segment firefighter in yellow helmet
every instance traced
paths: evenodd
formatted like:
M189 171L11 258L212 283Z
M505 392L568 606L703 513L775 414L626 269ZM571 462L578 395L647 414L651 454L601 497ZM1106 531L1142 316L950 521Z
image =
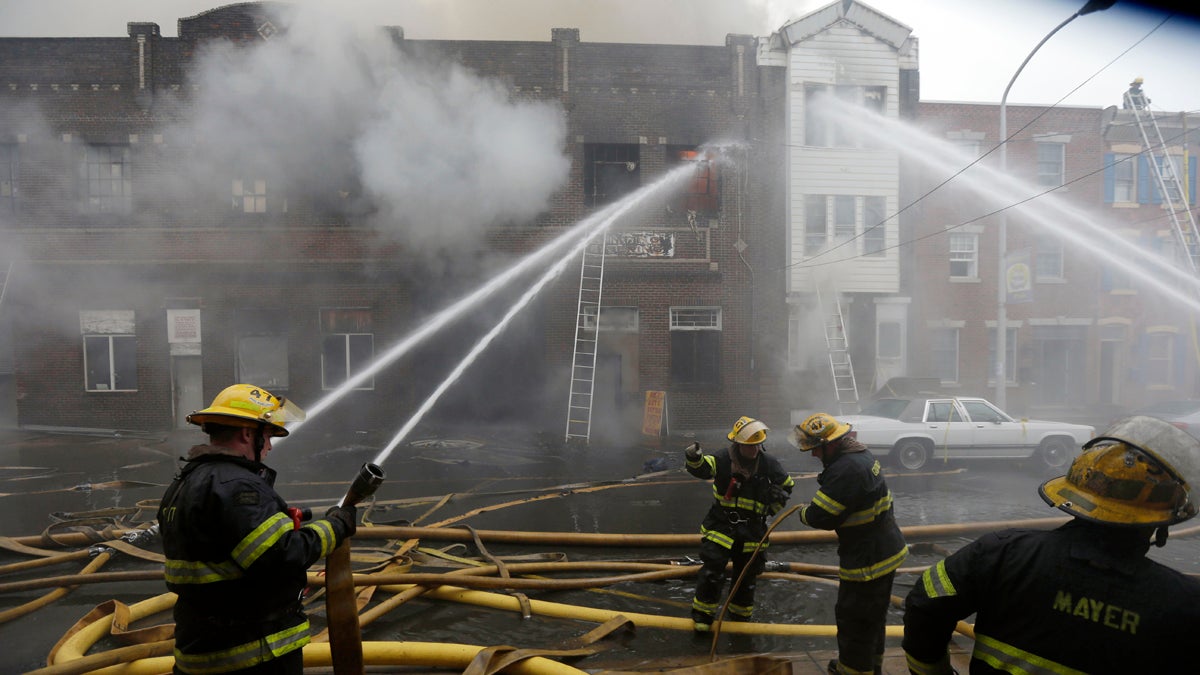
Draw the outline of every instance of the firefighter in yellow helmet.
M1124 97L1123 108L1128 109L1145 109L1150 102L1143 91L1142 86L1144 81L1142 77L1136 77L1130 84L1129 88Z
M794 427L789 439L800 450L810 452L822 463L823 469L817 478L819 488L811 502L798 512L802 522L817 529L834 530L838 536L839 582L835 611L837 630L838 658L828 664L828 673L847 675L881 673L885 642L886 618L895 573L908 555L908 547L895 519L892 496L884 478L879 461L851 433L851 426L825 413L816 413Z
M779 461L767 453L764 445L769 429L763 422L743 415L727 435L730 444L727 450L713 454L703 453L699 443L693 443L685 449L686 470L693 476L712 482L713 502L701 525L702 538L700 553L702 568L698 574L691 614L696 632L709 630L717 612L725 578L726 564L732 562L732 579L736 580L746 570L741 582L732 592L725 620L748 621L753 613L756 581L765 564L765 551L760 551L760 543L767 531L766 518L782 510L790 495L794 481L783 469ZM753 565L746 569L753 557Z
M276 473L263 463L271 449L271 439L288 435L287 424L302 422L305 413L294 404L252 384L234 384L220 392L209 407L189 414L188 423L199 425L209 438L209 443L192 447L181 470L165 492L157 515L164 543L166 587L178 595L175 607L175 673L245 673L298 675L303 671L302 648L309 640L309 623L299 601L307 582L306 569L355 532L356 514L354 507L331 507L324 519L312 520L302 526L298 510L290 509L273 488Z
M1197 512L1195 488L1200 480L1200 441L1157 417L1133 416L1120 421L1086 444L1065 475L1043 482L1038 491L1044 501L1074 517L1053 531L1014 529L986 534L928 569L907 596L903 645L911 673L936 675L953 673L946 647L956 621L976 613L975 641L970 664L970 673L1182 673L1194 667L1195 626L1200 625L1200 581L1145 557L1152 543L1165 545L1169 526L1191 519Z

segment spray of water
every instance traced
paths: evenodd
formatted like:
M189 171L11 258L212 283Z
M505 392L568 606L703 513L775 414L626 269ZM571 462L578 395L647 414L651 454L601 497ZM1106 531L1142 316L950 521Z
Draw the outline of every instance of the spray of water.
M994 167L979 163L954 178L956 182L1001 209L1014 207L1067 242L1128 273L1150 288L1200 314L1200 280L1156 253L1136 246L1096 220L1095 216L1070 205L1052 193L1041 193L1032 185ZM907 154L932 169L949 173L957 172L970 160L951 143L911 126L829 97L823 104L835 119L852 131ZM920 152L906 152L910 148L920 148Z
M693 173L694 167L682 166L669 172L655 182L643 187L605 209L595 218L589 218L572 248L545 271L521 296L508 310L498 323L482 337L414 413L376 457L373 463L382 466L392 452L408 435L434 405L444 392L450 388L497 336L501 334L514 317L552 280L559 276L566 268L590 243L605 232L611 224L642 205L655 196L665 194L678 185Z

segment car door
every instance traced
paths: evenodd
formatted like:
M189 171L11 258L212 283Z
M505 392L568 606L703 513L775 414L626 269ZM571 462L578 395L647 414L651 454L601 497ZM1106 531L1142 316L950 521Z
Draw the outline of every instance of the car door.
M924 424L934 441L933 458L943 459L948 458L959 458L967 456L974 444L975 427L966 420L961 408L954 399L929 399L926 403Z
M989 402L981 399L959 400L974 430L974 443L973 456L991 458L1025 457L1030 454L1034 445L1034 439L1030 438L1021 422L1015 421Z

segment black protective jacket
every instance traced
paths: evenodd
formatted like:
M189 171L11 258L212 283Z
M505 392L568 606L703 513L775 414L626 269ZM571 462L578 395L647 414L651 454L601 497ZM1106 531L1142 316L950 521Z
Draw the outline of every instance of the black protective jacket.
M835 530L838 536L839 578L848 581L866 581L885 576L900 567L908 553L907 545L895 519L892 496L883 476L880 463L861 443L845 437L840 443L840 451L827 460L817 479L820 487L810 504L800 511L800 518L805 524L818 529Z
M245 668L303 647L308 641L308 622L298 600L307 583L307 567L329 553L344 536L341 525L327 520L313 520L297 530L284 501L273 489L275 473L265 465L235 456L216 446L197 446L190 451L186 465L165 492L157 515L163 539L167 588L179 595L174 610L176 625L176 666L183 672L221 673Z
M766 517L775 514L783 508L794 486L794 480L783 469L778 460L766 453L765 449L760 450L752 473L747 477L735 475L730 450L714 454L705 454L695 461L686 460L686 469L692 475L703 480L711 480L714 500L701 526L703 537L731 550L736 541L747 550L753 550L766 532Z
M913 673L948 673L947 646L956 622L976 612L975 643L969 673L1070 673L1111 674L1196 672L1195 639L1200 620L1200 582L1145 557L1149 532L1103 526L1076 519L1054 530L1009 530L987 534L928 569L907 596L903 645Z

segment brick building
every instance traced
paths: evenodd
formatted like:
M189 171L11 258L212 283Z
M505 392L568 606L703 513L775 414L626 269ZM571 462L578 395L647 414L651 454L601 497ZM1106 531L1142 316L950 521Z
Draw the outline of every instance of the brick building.
M314 71L254 70L253 52L274 44L296 63L329 45L308 26L273 2L223 6L179 21L178 38L162 37L156 24L130 22L128 38L0 38L0 226L7 276L0 317L10 369L6 401L20 426L155 430L184 426L184 416L231 382L251 381L310 406L412 335L432 317L566 230L679 166L694 166L686 185L615 223L608 238L592 429L603 440L638 435L645 390L667 391L667 424L676 429L724 427L740 414L759 414L773 423L785 406L775 392L772 319L782 314L772 280L754 275L781 246L769 224L779 219L778 146L750 141L770 136L781 115L774 73L756 66L754 37L731 35L723 46L596 44L581 41L578 29L555 29L547 42L415 41L396 28L385 30L386 50L359 53L328 81ZM564 428L576 322L595 323L580 307L577 262L541 292L435 406L429 420L520 423L556 435ZM506 289L465 310L442 330L347 392L323 416L328 423L387 431L399 426L515 301L521 291ZM525 113L559 110L544 123L566 170L541 203L507 205L501 195L467 189L441 202L442 165L460 161L447 175L484 173L467 186L511 184L513 194L539 180L536 141L505 136ZM358 108L376 106L375 117L412 104L408 124L472 121L443 139L420 130L385 142L365 134L380 120L356 118ZM429 183L397 205L362 167L381 158L417 167L392 186ZM280 111L263 107L268 94L298 95L322 86L329 92ZM346 123L317 133L286 133L298 119L322 114ZM348 101L344 91L360 79L385 101ZM418 110L415 101L461 94L464 101ZM708 163L700 146L716 141L731 149ZM450 236L449 231L473 217L481 224L468 236ZM397 83L388 73L411 67L415 72ZM480 99L496 106L496 115L479 115ZM196 122L207 113L220 123Z

